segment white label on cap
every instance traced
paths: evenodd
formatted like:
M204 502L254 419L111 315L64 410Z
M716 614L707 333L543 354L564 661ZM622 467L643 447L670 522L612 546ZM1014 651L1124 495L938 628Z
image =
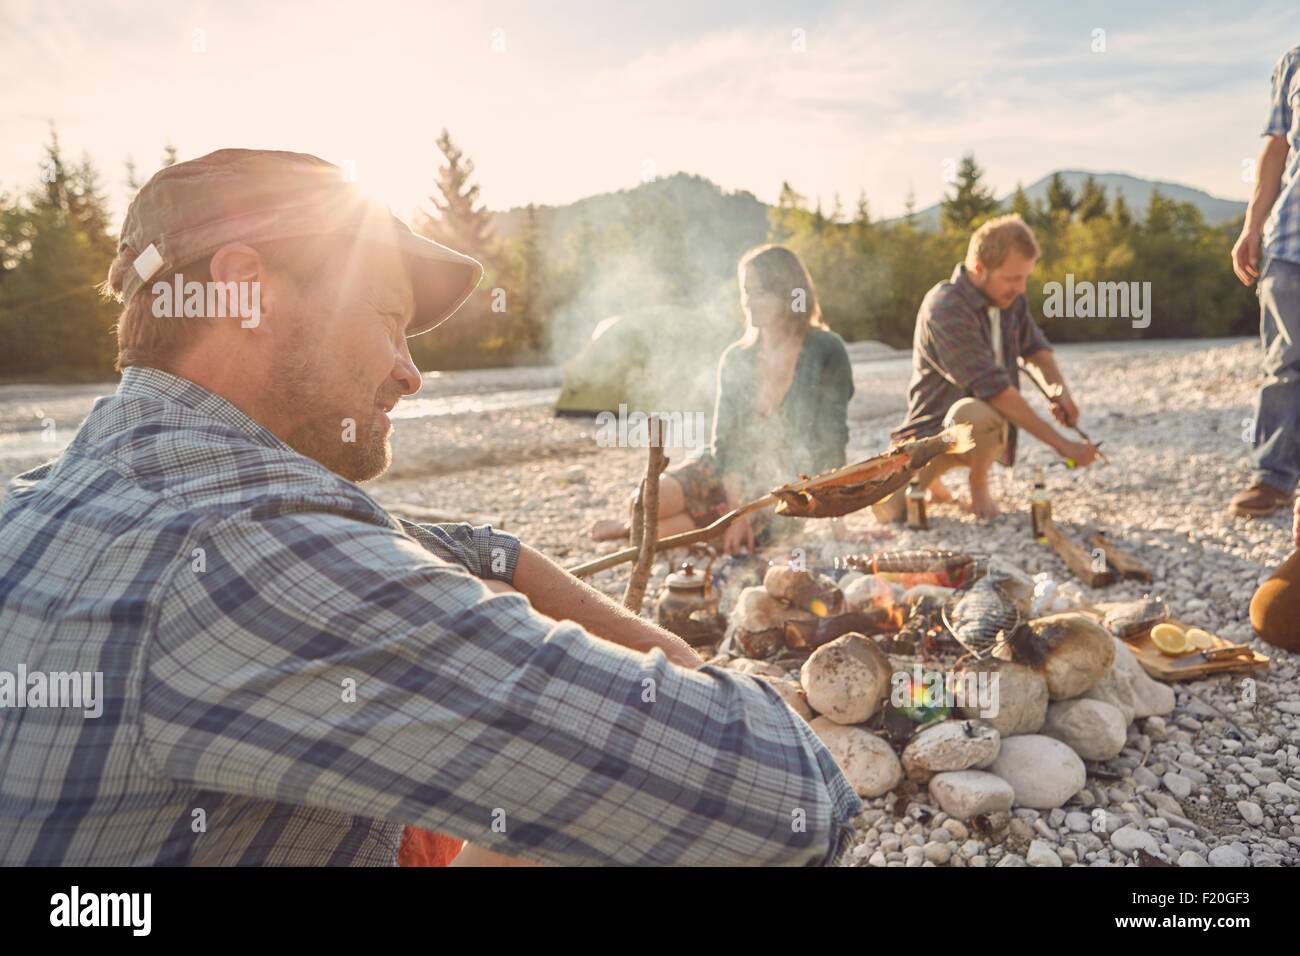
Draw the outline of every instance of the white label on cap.
M152 242L148 247L139 254L134 261L133 266L142 281L146 281L154 275L163 265L163 258Z

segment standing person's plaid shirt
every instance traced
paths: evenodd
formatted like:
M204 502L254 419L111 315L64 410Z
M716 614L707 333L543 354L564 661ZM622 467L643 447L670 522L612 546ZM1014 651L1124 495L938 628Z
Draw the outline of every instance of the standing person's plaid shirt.
M678 668L658 652L638 654L537 614L521 594L491 594L478 576L512 581L519 542L488 527L398 524L365 491L297 453L218 395L160 370L129 368L116 395L100 400L61 458L15 479L0 508L0 670L103 672L103 716L65 708L0 709L0 864L394 864L404 824L446 832L509 854L559 863L826 863L843 852L861 803L810 728L762 681L710 667Z
M1025 296L1018 296L1009 308L999 311L1003 356L994 358L989 303L968 277L963 264L959 263L948 281L937 283L926 295L919 310L914 333L913 370L908 389L908 411L903 425L890 436L896 441L909 438L928 437L941 431L947 411L956 401L970 396L984 401L1010 387L1020 388L1018 357L1026 357L1042 349L1051 349L1050 343L1029 314ZM1008 422L1008 441L1000 462L1008 466L1014 464L1018 430Z
M1284 137L1289 146L1280 192L1265 223L1262 240L1264 255L1300 264L1300 144L1300 46L1281 56L1273 71L1270 114L1263 135Z

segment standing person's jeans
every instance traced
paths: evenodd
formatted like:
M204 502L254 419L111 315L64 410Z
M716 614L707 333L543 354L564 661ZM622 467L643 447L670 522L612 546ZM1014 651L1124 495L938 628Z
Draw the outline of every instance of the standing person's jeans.
M1289 493L1300 479L1300 264L1267 256L1258 281L1257 292L1261 308L1261 339L1264 352L1263 367L1265 378L1257 397L1255 409L1255 428L1252 456L1256 480Z

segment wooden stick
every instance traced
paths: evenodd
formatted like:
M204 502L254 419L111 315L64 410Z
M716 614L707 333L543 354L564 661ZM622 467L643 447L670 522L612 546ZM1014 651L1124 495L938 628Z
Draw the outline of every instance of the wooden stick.
M1020 367L1037 387L1050 404L1054 404L1061 392L1061 386L1054 386L1050 388L1027 363L1018 358ZM1073 429L1085 443L1093 446L1099 459L1104 463L1110 463L1106 455L1099 450L1100 444L1094 443L1084 431L1076 425L1068 426Z
M1094 531L1085 538L1086 543L1103 551L1109 564L1125 578L1138 580L1150 583L1153 579L1150 570L1135 557L1115 544L1104 531Z
M1044 532L1050 544L1075 576L1092 588L1102 587L1113 583L1115 578L1114 572L1108 569L1099 572L1095 570L1091 554L1071 538L1050 519L1044 524Z
M645 592L657 548L657 540L660 475L667 463L663 448L664 420L656 416L651 416L649 422L649 451L646 475L643 481L640 495L641 503L641 519L637 545L638 555L623 596L623 605L636 614L640 613L644 600Z
M739 518L774 504L779 500L772 493L738 507L702 529L695 529L666 537L655 542L654 549L656 553L678 547L686 546L717 537ZM568 569L569 573L581 578L635 559L639 553L637 548L628 548L575 566Z

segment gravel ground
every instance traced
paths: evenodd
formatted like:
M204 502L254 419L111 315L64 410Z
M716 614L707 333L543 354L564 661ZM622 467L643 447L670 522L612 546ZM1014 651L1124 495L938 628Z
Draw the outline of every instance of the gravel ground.
M1154 570L1155 584L1120 583L1089 596L1109 601L1150 591L1165 595L1177 616L1235 641L1250 642L1273 659L1270 670L1256 677L1254 703L1246 701L1240 676L1179 684L1174 714L1135 722L1121 756L1090 768L1088 786L1059 811L1014 810L1006 819L982 820L980 832L939 812L925 794L869 799L847 865L1136 865L1136 844L1155 849L1155 857L1183 865L1290 865L1300 862L1300 694L1295 656L1254 642L1246 610L1255 586L1292 551L1289 514L1246 522L1228 517L1223 507L1249 476L1243 428L1259 377L1259 346L1244 343L1065 347L1059 355L1092 437L1103 442L1112 464L1075 472L1051 468L1049 482L1057 521L1101 525ZM486 516L567 566L613 549L590 542L584 532L594 519L619 514L644 467L644 450L598 447L592 420L553 417L547 404L519 408L444 414L395 422L393 470L367 488L382 501L421 505L460 515ZM984 525L951 507L932 507L929 531L882 529L867 512L845 520L848 550L936 547L994 552L1030 573L1045 571L1067 581L1065 565L1029 535L1027 507L1033 468L1055 457L1025 436L1018 469L996 471L993 487L1005 514ZM896 360L856 364L850 460L880 452L902 412L907 363ZM822 555L833 551L826 522L790 522L792 542ZM614 596L621 595L626 567L595 575L591 582ZM551 387L554 377L523 369L525 388ZM94 388L78 386L73 406L83 415ZM1106 833L1093 832L1091 813L1105 807ZM50 406L64 395L52 390L29 401ZM661 559L650 584L652 596L668 567ZM29 463L15 459L0 470L12 472ZM24 395L0 396L10 404Z
M848 865L923 866L1064 865L1137 865L1135 844L1159 847L1154 856L1182 865L1293 865L1300 861L1300 694L1296 657L1254 641L1246 610L1255 585L1292 551L1289 514L1246 522L1228 516L1223 507L1248 476L1247 446L1242 437L1258 378L1259 350L1252 342L1195 349L1063 348L1062 363L1093 439L1102 441L1112 463L1074 472L1051 467L1048 476L1057 521L1102 525L1154 570L1154 585L1123 582L1089 595L1100 601L1162 593L1178 616L1237 642L1250 642L1273 659L1270 670L1256 677L1254 703L1246 703L1239 675L1179 684L1174 714L1134 722L1120 757L1089 767L1089 785L1064 808L1047 812L1018 808L980 833L944 815L924 794L868 800ZM375 483L380 497L503 518L507 529L568 565L611 549L588 542L582 531L596 518L618 513L645 465L642 450L597 448L592 422L554 418L542 406L490 417L402 423L395 471L411 477ZM933 508L930 531L881 529L867 513L846 520L851 549L933 547L993 551L1030 573L1046 571L1068 581L1063 562L1029 535L1027 505L1034 466L1055 459L1047 449L1025 437L1017 470L997 470L994 487L1005 515L984 525L951 507ZM857 393L851 407L851 459L882 451L902 409L905 374L895 368L878 375L870 364L857 367ZM472 470L448 471L448 444L497 459ZM830 546L824 523L809 523L791 539L813 551ZM429 462L437 477L423 479L407 448L436 444L441 452ZM609 594L621 594L627 569L613 569L592 579ZM1107 833L1092 833L1092 811L1104 807ZM668 568L659 562L650 594ZM427 440L411 433L410 425L429 429ZM1134 829L1152 834L1155 844L1133 836Z

